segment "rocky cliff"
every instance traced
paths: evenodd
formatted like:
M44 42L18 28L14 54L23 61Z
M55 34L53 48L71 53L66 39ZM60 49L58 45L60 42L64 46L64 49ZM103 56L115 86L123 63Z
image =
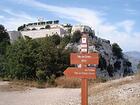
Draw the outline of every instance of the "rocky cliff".
M89 46L88 51L91 52L99 52L100 58L98 67L97 71L97 75L100 77L107 78L105 79L114 78L119 78L124 76L129 75L133 73L132 69L131 64L125 56L123 56L124 54L122 53L122 57L119 57L115 55L114 54L113 50L112 45L109 40L106 40L98 37L94 35L92 36L93 37L89 36L88 44ZM80 52L81 47L80 46L80 41L77 43L69 43L66 48L70 48L74 51L72 52Z

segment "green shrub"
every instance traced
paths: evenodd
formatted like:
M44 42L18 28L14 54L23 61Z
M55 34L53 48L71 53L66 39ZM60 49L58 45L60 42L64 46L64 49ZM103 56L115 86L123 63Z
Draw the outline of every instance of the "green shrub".
M42 82L46 81L46 76L45 71L39 69L39 70L36 71L36 75L38 79L38 81Z
M36 75L38 79L37 80L37 84L38 82L37 88L45 88L45 86L46 76L45 71L39 69L39 70L36 71Z
M82 34L80 31L75 31L73 34L71 41L73 43L78 43L80 41Z
M47 77L47 82L49 86L56 86L55 80L56 76L54 74L49 77L51 78Z
M99 64L98 67L102 69L100 70L103 70L107 68L107 64L105 58L101 56L100 56L99 60Z
M113 43L112 45L112 49L113 55L117 57L119 60L119 58L123 58L123 55L122 50L117 43Z
M114 73L113 68L113 66L109 64L107 67L107 70L110 77L113 77L113 71Z

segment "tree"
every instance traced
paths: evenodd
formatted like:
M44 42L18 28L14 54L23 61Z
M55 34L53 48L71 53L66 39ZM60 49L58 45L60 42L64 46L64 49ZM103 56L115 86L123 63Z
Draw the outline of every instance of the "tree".
M54 41L55 45L59 45L60 43L60 39L61 39L59 35L58 34L55 34L49 38L52 40L53 43Z
M73 43L78 43L81 38L82 34L80 31L75 31L73 34L71 41Z
M34 30L38 30L35 28L31 29Z
M127 59L125 59L124 62L124 64L123 64L125 68L124 67L124 72L123 76L126 76L134 74L134 73L131 67L132 67L132 66L131 62Z
M49 37L37 39L32 39L27 37L26 39L21 38L16 41L9 46L8 47L6 52L6 56L4 65L1 67L3 67L2 70L0 66L0 69L4 72L0 74L5 75L2 77L7 77L11 79L30 80L45 80L45 77L51 78L52 75L58 76L63 75L63 71L68 67L69 63L69 56L70 52L64 48L57 47L55 43L50 39L53 37Z
M6 48L9 44L10 46L10 38L3 25L0 25L0 55L4 55L6 51Z
M44 82L46 79L46 75L45 71L39 69L39 70L36 71L36 75L38 79L38 82Z
M29 39L24 40L24 39L21 38L15 42L10 46L9 46L7 51L6 54L7 58L6 56L6 63L5 67L6 77L8 77L12 79L31 79L31 80L36 78L36 72L37 66L36 66L38 50L39 45L35 40Z
M46 25L45 28L46 29L50 29L51 28L50 25Z
M112 49L113 55L117 57L119 60L119 58L123 58L123 55L122 50L117 43L113 43L112 45Z
M110 77L113 77L113 66L109 64L107 67L107 70Z
M139 70L140 68L140 61L137 67Z
M38 63L38 68L40 68L42 70L46 70L46 76L50 77L53 73L55 76L59 76L62 75L64 70L69 64L69 53L70 53L69 51L64 49L65 48L60 48L56 46L54 42L51 39L50 41L50 37L46 37L46 38L40 40L39 42L41 45L39 49L39 54L38 54L39 56L38 61L37 65Z
M133 64L129 61L126 61L126 66L131 67L132 65Z
M120 61L116 61L114 64L114 68L116 69L120 69L121 67L121 62Z
M99 60L99 64L98 67L102 69L100 70L102 70L106 69L107 65L106 61L104 57L100 56Z
M5 60L6 57L5 56L7 48L10 44L10 38L3 25L0 25L0 76L3 77L5 73L5 68L4 67L6 59Z
M26 24L23 25L17 28L19 29L16 30L20 31L24 31L25 25Z
M71 39L71 35L64 35L63 39L62 37L61 40L60 47L65 48L68 43L70 43Z

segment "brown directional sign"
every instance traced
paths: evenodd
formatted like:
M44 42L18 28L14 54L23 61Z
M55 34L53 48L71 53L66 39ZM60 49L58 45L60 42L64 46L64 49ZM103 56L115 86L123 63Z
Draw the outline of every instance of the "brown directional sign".
M85 64L83 65L92 64L98 64L99 62L99 58L98 53L83 53L85 54L81 53L71 53L70 58L70 63L73 64Z
M91 78L95 79L96 77L96 68L92 68L94 67L90 68L85 67L81 68L69 67L64 71L64 73L67 77L76 78L85 78L86 79Z

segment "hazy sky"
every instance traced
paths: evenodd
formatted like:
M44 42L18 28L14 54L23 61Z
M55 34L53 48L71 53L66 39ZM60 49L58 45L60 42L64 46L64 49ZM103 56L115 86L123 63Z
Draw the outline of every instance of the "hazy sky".
M60 23L81 24L83 24L91 26L95 31L97 36L101 37L102 38L109 39L113 44L113 42L117 42L123 50L124 51L140 51L140 20L139 22L140 16L140 0L0 0L0 24L3 24L6 28L8 30L16 30L18 26L23 25L21 24L26 24L29 22L33 22L37 21L39 17L44 19L45 20L60 20Z

